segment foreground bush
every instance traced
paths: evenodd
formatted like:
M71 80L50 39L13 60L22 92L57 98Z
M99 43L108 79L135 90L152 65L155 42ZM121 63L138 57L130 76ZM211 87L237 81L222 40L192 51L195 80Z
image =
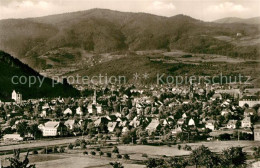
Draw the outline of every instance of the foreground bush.
M114 146L112 152L115 153L119 153L119 150L117 146Z
M124 168L120 162L113 162L115 163L111 162L110 163L111 166L112 164L113 168Z
M112 154L108 152L109 153L106 153L107 158L108 157L111 157L112 155Z
M73 149L74 145L73 147L73 144L70 143L68 146L68 149L71 149L69 150Z
M95 151L91 151L91 155L96 155L96 152Z
M130 158L130 156L128 154L124 154L123 157L124 159L129 160Z

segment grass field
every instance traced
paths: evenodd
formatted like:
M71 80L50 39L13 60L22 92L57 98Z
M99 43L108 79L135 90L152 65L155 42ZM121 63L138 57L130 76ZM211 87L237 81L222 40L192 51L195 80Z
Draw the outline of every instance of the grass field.
M230 147L239 147L237 146L243 147L243 150L248 153L249 153L253 152L251 148L254 146L260 146L260 141L256 142L258 141L209 141L211 142L207 142L191 143L189 144L192 148L193 149L201 145L203 145L207 147L209 147L210 150L214 152L221 152L221 151Z
M176 156L189 155L191 151L187 151L182 149L178 150L177 145L170 146L160 146L138 145L119 145L118 147L121 155L126 154L130 155L130 160L120 159L115 158L116 154L112 154L112 159L105 156L100 157L97 153L97 156L87 155L83 155L83 150L78 149L70 150L65 153L59 154L47 154L29 155L30 163L35 164L37 168L64 168L62 167L71 168L105 168L112 167L108 163L117 161L123 164L125 168L142 168L146 167L141 163L149 158L160 158L165 155L166 156ZM252 141L211 141L209 142L188 143L187 145L191 146L193 150L194 149L202 145L209 147L210 150L214 152L220 152L223 150L233 146L235 147L240 146L244 148L242 149L250 155L252 154L252 146L260 146L260 142ZM13 156L11 155L0 156L3 165L8 165L8 161L4 161L4 158ZM54 144L68 142L68 139L60 140L50 141ZM111 152L112 148L100 148L104 152ZM46 142L36 142L31 146L44 145L42 144ZM90 154L90 151L95 150L93 146L88 146L87 150ZM21 157L22 159L26 153L22 153ZM181 144L182 148L187 144ZM147 154L148 157L143 156L143 154ZM21 144L27 146L30 144Z
M118 146L120 153L124 154L125 153L132 155L130 154L146 154L150 157L161 156L165 155L168 156L174 156L189 155L190 153L190 151L180 150L177 149L177 145L171 147L165 146L155 146L139 145L130 146L132 145L126 145L124 146Z

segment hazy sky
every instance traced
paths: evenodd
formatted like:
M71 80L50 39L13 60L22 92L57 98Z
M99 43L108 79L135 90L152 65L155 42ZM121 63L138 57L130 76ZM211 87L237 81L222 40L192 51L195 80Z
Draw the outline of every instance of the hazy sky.
M0 19L13 18L21 18L43 16L53 14L83 10L94 8L104 8L121 11L138 12L143 12L150 13L158 15L167 16L173 16L177 14L185 14L195 18L207 21L211 21L217 19L225 17L236 17L247 18L251 17L260 16L260 0L0 0Z

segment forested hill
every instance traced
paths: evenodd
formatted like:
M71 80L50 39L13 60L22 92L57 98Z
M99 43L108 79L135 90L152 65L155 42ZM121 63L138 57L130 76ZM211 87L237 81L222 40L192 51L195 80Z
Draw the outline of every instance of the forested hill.
M62 96L66 97L73 96L79 96L79 92L71 86L67 84L63 84L59 83L59 84L52 86L53 79L45 78L35 71L27 65L14 58L10 55L2 51L0 51L0 100L3 101L10 100L12 91L15 90L23 95L23 99L37 98L48 97L55 97ZM44 80L42 85L40 88L40 83L37 79L37 82L30 87L28 82L25 84L15 84L11 81L14 76L18 76L19 77L23 76L28 79L29 76L33 76L37 78L42 80L44 78ZM14 83L19 83L17 78L16 77Z
M177 49L193 53L218 54L234 57L257 59L259 55L259 25L234 23L228 24L209 22L205 22L183 15L178 15L171 17L165 17L142 13L134 13L114 11L105 9L93 9L84 11L62 14L36 18L20 19L9 19L0 21L0 49L6 51L35 69L39 69L48 63L57 62L61 62L68 59L73 62L84 61L80 55L85 52L103 53L117 51L132 51L162 49L169 50ZM68 54L59 53L65 48Z

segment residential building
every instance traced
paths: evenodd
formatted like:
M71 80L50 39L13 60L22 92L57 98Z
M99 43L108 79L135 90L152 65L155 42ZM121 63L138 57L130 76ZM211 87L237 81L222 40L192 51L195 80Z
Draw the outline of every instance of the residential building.
M244 128L250 128L251 126L251 118L247 116L247 117L244 118L241 122L241 127Z
M72 110L69 108L68 108L62 113L65 115L69 114L72 115Z
M68 129L72 130L74 128L75 120L68 120L67 121L66 120L64 124Z
M242 107L246 104L250 107L254 107L255 105L260 104L260 98L257 96L245 96L240 100L239 101L239 106Z
M157 119L152 119L152 120L148 126L147 125L146 129L150 135L153 131L154 132L159 128L160 124L159 120Z
M237 120L229 120L226 127L230 129L236 129L236 126Z
M45 123L43 129L43 136L57 136L58 134L58 128L60 124L60 122L53 121L49 121Z
M3 140L6 141L23 141L23 137L22 137L18 134L6 134L3 136Z
M110 132L114 132L117 125L117 122L108 122L107 126L108 128L109 133Z
M210 130L215 130L215 120L208 120L207 122L206 120L205 128L212 129Z
M76 114L82 116L83 114L82 108L80 107L79 106L76 110Z
M191 118L188 123L189 126L195 126L195 121Z

